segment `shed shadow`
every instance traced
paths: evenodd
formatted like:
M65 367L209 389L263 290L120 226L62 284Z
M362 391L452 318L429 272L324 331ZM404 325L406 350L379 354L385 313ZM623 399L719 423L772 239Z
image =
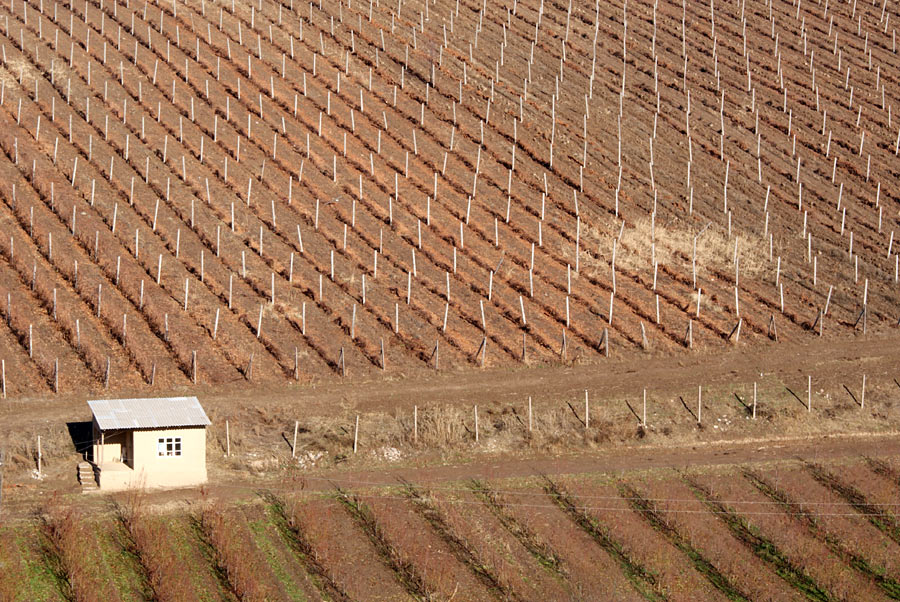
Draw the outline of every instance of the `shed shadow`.
M91 421L81 421L77 422L66 422L67 430L73 445L77 453L81 454L84 458L90 460L91 458L93 439L93 427Z

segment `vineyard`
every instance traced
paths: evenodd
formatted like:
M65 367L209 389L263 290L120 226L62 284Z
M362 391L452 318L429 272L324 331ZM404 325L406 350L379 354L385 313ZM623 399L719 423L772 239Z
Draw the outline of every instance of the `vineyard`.
M897 553L900 542L900 473L893 462L873 458L830 464L800 461L693 469L686 472L656 471L449 482L421 486L408 482L355 484L351 489L330 480L286 479L277 490L258 491L251 502L232 504L207 496L183 510L162 510L140 495L125 497L100 511L78 510L56 497L44 502L38 520L13 522L0 530L0 598L4 600L401 600L541 600L875 600L900 599Z
M323 378L554 363L602 363L609 355L650 350L665 354L887 330L897 324L900 200L896 187L900 125L892 122L893 101L900 97L892 7L868 2L570 3L546 2L335 2L174 0L170 2L11 0L1 5L2 61L0 68L0 294L3 396L253 382L274 384Z

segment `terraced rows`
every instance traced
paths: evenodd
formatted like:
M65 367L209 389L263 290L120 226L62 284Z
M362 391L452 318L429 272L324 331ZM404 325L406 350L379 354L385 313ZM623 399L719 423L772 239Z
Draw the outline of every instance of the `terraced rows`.
M829 335L896 324L898 197L889 183L898 170L892 107L898 95L890 11L872 6L805 7L778 1L706 6L649 2L568 6L558 3L407 2L399 5L181 2L138 5L98 1L2 6L2 212L4 221L2 289L10 298L3 360L15 369L8 392L218 384L243 379L274 383L323 376L561 361L600 361L612 350L650 347L669 353L765 338Z
M407 483L367 489L340 489L319 493L285 488L261 493L255 501L233 506L209 499L190 510L158 515L138 497L121 502L111 517L92 517L69 508L60 498L49 499L36 522L11 523L0 529L0 594L5 600L44 599L262 599L426 599L448 596L470 599L532 600L542 597L653 600L709 599L714 600L899 599L900 585L896 579L898 485L895 467L881 459L828 465L797 462L782 465L748 466L674 474L575 475L513 482L500 480L438 484L426 489Z

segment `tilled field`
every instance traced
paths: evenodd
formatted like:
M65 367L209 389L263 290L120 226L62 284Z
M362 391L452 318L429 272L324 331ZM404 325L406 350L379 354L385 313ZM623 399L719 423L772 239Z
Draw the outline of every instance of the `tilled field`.
M645 348L674 353L770 338L832 337L895 326L900 205L893 181L898 165L893 103L899 96L892 8L868 3L676 3L436 2L260 3L19 0L1 5L0 126L0 294L0 347L6 395L215 384L247 379L265 384L332 376L555 362L602 362L606 355Z
M426 488L412 483L358 483L348 490L329 482L286 481L276 490L259 490L254 502L236 505L206 496L187 510L159 510L138 494L114 503L113 513L75 510L57 497L45 502L38 521L12 521L0 531L0 600L104 599L379 600L419 599L508 600L875 600L900 599L896 560L899 538L900 473L892 462L871 458L827 463L798 461L673 471L632 472L435 483Z

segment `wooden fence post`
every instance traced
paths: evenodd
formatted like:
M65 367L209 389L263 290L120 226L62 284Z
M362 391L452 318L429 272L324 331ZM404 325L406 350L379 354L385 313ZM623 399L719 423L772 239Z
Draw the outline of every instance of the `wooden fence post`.
M532 400L531 396L529 396L528 401L528 429L529 433L532 432L533 423Z
M0 448L0 517L2 517L3 501L3 477L4 455L4 450Z
M299 425L299 421L295 421L295 425L293 437L292 450L292 459L296 457L296 448L298 429Z
M226 420L226 456L230 457L230 429L229 422L230 421Z
M864 408L865 397L866 383L866 376L867 375L863 374L862 382L861 397L861 409Z
M413 424L414 430L414 444L417 444L418 418L417 420L417 405L414 405L414 426Z
M698 414L697 412L698 425L702 424L702 386L699 386L698 389Z
M647 423L646 418L647 398L646 389L643 389L643 402L642 423L642 427L646 429Z
M476 404L474 407L474 424L475 440L477 444L479 440L479 438L478 417L477 406Z
M40 434L37 437L37 469L39 479L42 475L42 459L41 438Z
M589 423L590 419L589 412L589 399L588 390L585 390L585 430L589 430Z
M359 420L359 416L357 413L356 417L354 434L353 453L357 453L358 445Z
M757 384L758 383L754 382L753 389L753 399L752 414L752 418L754 419L756 418L757 396Z
M808 402L807 400L808 411L811 412L811 376L812 375L808 376Z

